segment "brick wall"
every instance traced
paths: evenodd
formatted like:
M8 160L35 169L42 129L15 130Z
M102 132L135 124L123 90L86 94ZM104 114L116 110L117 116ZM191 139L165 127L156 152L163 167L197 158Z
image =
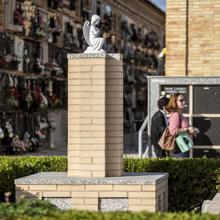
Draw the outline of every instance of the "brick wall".
M220 74L220 1L216 0L209 0L205 1L197 0L184 1L180 0L167 0L166 34L166 45L167 49L166 66L166 76L219 76Z
M88 185L84 184L78 185L61 185L57 184L51 185L16 185L16 203L22 199L31 199L36 198L40 199L53 198L62 198L71 199L71 207L75 209L82 210L99 210L99 200L103 198L116 199L122 198L127 199L128 203L128 211L140 211L142 210L154 212L157 211L167 211L168 207L168 184L167 180L165 180L159 184L155 185L143 185L139 184L131 185L124 185L112 184L102 185L104 184L96 185Z
M169 76L184 76L186 71L185 66L186 68L186 12L186 1L178 0L167 0L166 29L166 45L168 53L167 52L166 63L166 75Z

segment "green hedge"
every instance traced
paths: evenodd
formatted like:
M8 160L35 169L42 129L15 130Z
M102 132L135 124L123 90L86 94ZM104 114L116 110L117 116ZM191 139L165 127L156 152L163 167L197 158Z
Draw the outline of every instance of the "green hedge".
M15 190L14 183L14 179L15 179L36 173L41 172L46 172L55 171L59 172L68 170L67 169L67 158L65 157L13 157L9 157L4 156L0 157L0 201L3 201L5 197L5 192L11 192L10 201L14 201L14 194Z
M203 214L187 213L159 213L137 212L118 212L106 213L100 212L78 211L73 210L67 211L61 211L55 208L55 206L43 201L31 200L33 201L28 201L18 204L14 204L4 203L0 204L0 213L1 219L8 219L15 220L13 219L31 220L29 219L38 220L52 220L56 219L63 220L120 220L220 220L220 215Z
M193 159L181 159L183 160L169 158L165 159L130 159L126 158L125 161L125 170L129 172L165 172L169 173L169 210L174 211L185 210L183 211L199 210L201 207L203 201L207 199L212 199L213 197L220 188L220 159L209 159L205 158Z
M125 158L124 163L125 171L134 172L165 172L169 173L169 211L189 211L199 209L203 201L207 199L212 199L216 192L218 186L220 191L220 159L207 159L203 158L199 159L186 159L182 160L172 159L135 159ZM13 192L9 200L14 201L14 179L40 172L54 171L63 172L67 170L67 157L0 157L0 200L3 201L5 192Z

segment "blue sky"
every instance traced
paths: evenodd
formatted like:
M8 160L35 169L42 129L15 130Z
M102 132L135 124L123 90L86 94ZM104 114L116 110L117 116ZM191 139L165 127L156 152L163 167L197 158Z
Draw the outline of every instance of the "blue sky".
M149 0L155 4L164 11L166 11L166 0Z

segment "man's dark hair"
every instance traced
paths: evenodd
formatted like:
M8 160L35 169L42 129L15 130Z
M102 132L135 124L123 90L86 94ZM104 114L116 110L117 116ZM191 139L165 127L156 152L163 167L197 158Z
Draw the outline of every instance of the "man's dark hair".
M169 100L168 98L164 96L165 97L160 98L157 103L159 109L162 110L164 106L166 106L168 104Z

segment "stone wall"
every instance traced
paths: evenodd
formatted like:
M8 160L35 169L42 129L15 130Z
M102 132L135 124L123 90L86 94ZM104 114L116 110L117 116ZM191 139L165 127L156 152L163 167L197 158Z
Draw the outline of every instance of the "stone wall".
M0 32L2 28L3 29L4 20L3 17L4 16L3 9L3 0L0 0Z
M188 0L184 1L180 0L167 0L166 21L166 45L167 49L166 66L166 76L220 76L220 0L209 0L205 1L197 0Z
M165 13L155 6L149 1L141 0L100 0L104 3L111 5L114 9L115 13L116 11L120 19L121 14L122 15L127 16L131 19L138 25L147 27L149 31L154 30L159 36L163 37L164 36L165 28ZM119 25L119 27L119 32L121 29Z

